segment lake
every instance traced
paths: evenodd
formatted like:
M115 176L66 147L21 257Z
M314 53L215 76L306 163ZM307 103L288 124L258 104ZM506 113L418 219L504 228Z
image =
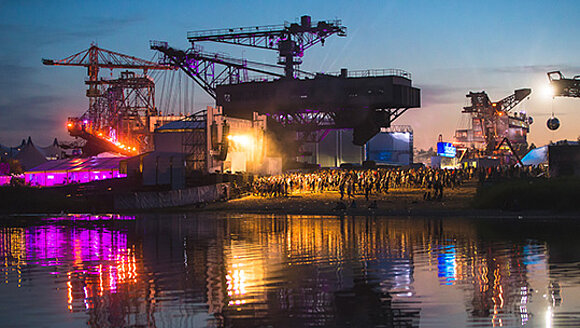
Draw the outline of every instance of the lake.
M185 213L127 216L123 215L3 218L0 226L0 326L5 327L540 327L580 326L580 221L557 219L519 219L414 218L358 217Z

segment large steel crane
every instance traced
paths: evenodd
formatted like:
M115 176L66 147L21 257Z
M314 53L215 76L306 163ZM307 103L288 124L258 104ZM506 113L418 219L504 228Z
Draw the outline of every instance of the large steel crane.
M531 94L531 89L526 88L516 90L513 94L502 99L496 102L492 102L486 92L471 92L465 97L470 98L471 105L464 107L462 112L470 115L471 127L467 129L456 130L454 142L459 148L478 151L480 156L492 156L496 154L501 146L505 143L511 150L513 154L517 154L527 149L527 134L529 131L529 125L534 121L525 112L513 113L510 111Z
M173 49L166 42L152 41L150 47L163 53L166 62L177 66L198 83L216 102L228 116L251 119L254 111L264 114L286 130L298 132L298 142L317 142L331 129L353 129L353 144L362 145L379 132L381 127L389 127L391 122L410 108L420 107L420 90L412 86L410 73L398 69L388 70L383 69L348 72L345 68L336 74L309 73L298 70L305 50L318 43L323 44L327 38L333 35L346 36L346 29L339 20L312 22L310 16L303 16L299 23L286 23L282 25L258 26L188 32L188 39L192 46L186 51ZM264 64L217 54L204 53L199 44L208 41L277 51L279 55L278 64ZM248 70L275 78L264 77L257 79L248 78Z
M103 49L92 44L90 48L60 60L42 59L43 64L54 66L72 66L87 68L88 80L84 81L88 87L86 95L89 99L89 109L81 118L69 118L68 127L69 132L72 136L84 138L88 141L84 150L86 155L91 155L103 151L111 150L126 154L135 154L148 148L148 140L150 118L159 114L155 104L155 85L153 81L146 73L150 70L176 70L175 66L161 64ZM142 70L142 75L138 75L131 71L123 71L119 79L99 79L99 72L102 69Z

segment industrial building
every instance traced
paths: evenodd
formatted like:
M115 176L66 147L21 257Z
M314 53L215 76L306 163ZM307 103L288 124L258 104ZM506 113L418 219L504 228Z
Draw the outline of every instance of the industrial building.
M352 143L354 131L351 129L340 129L328 131L326 135L319 143L310 145L312 152L305 161L324 167L338 167L349 164L356 165L361 165L366 161L371 161L380 165L392 165L399 166L413 164L413 131L411 127L406 125L394 125L388 128L381 128L381 131L362 146L357 146Z
M162 185L171 185L173 189L179 189L185 187L189 178L216 173L231 173L242 172L266 174L276 174L281 173L281 159L268 156L268 146L266 134L266 116L255 114L252 120L227 117L223 114L221 107L209 107L205 110L197 113L181 120L168 123L156 129L153 135L153 142L154 150L128 160L128 174L141 174L143 185L147 186Z

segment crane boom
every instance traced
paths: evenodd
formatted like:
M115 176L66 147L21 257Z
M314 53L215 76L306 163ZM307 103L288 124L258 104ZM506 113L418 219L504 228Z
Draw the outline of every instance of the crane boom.
M318 43L324 44L325 39L335 34L339 36L346 36L346 27L342 25L340 20L322 21L312 23L310 16L302 16L300 23L286 23L282 25L272 25L208 30L188 32L187 38L193 45L197 42L204 41L209 41L239 45L251 47L278 51L279 55L279 64L284 65L286 78L294 78L295 67L303 62L299 59L304 55L304 51Z
M151 49L156 50L164 54L165 60L176 67L180 68L214 99L216 98L216 86L222 82L237 83L245 81L246 70L252 71L263 74L279 77L284 77L284 75L266 70L268 68L280 68L280 66L254 62L243 59L234 58L219 54L202 52L200 48L192 48L186 51L175 49L169 46L167 42L161 41L150 41L150 45ZM216 64L224 66L223 70L216 69Z
M176 67L161 64L126 55L97 47L96 45L92 44L90 48L60 60L42 59L42 63L45 65L60 66L69 66L92 67L115 69L140 69L147 70L151 69L156 70L175 70Z
M575 75L572 79L566 78L563 75L560 71L547 72L547 74L551 85L553 89L553 96L572 97L580 98L580 75Z
M515 107L522 101L531 94L532 89L527 88L523 88L525 89L520 89L516 90L513 94L502 99L496 103L499 110L506 112L508 112Z

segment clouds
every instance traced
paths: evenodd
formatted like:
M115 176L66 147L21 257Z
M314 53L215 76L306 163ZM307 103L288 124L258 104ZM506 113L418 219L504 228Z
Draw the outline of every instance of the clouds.
M44 142L57 136L61 137L66 135L65 123L67 116L72 116L75 108L81 109L82 104L76 102L59 95L48 95L20 94L5 98L0 105L0 131L2 131L2 143L11 144L17 143L21 139L31 135L36 140Z
M84 21L74 28L55 28L52 33L43 35L40 42L45 45L75 41L97 40L118 34L129 27L138 24L142 19L135 17L88 17L82 20ZM34 35L35 31L31 34Z
M62 105L67 102L63 97L55 95L22 95L10 97L8 101L4 104L0 105L0 112L5 119L0 123L3 129L17 129L34 126L34 129L47 129L47 127L39 125L42 123L51 122L55 122L60 115L54 115Z
M60 13L59 8L42 8L43 4L39 3L25 11L25 5L11 4L0 15L0 41L4 46L0 50L0 136L3 142L12 143L30 135L35 139L52 139L55 135L61 137L67 134L63 124L68 116L80 115L86 110L87 102L83 92L83 74L77 70L65 69L59 72L44 68L41 62L41 57L60 59L89 46L90 42L98 40L119 38L127 30L139 25L143 19L138 15L124 15L112 10L108 16L95 11L88 11L90 15L79 15L71 10L64 10ZM19 6L23 6L18 10L14 9Z
M42 67L41 58L61 59L88 48L90 43L95 41L104 48L143 58L152 57L147 41L153 39L166 40L176 47L187 47L186 32L190 30L276 24L308 14L315 20L338 17L348 29L348 38L330 38L324 47L312 47L304 60L303 69L314 71L336 71L343 67L350 70L397 67L413 72L413 84L422 89L422 109L410 111L400 118L413 125L418 137L429 143L440 133L448 135L453 131L469 91L486 91L495 101L522 87L534 88L532 99L548 81L546 71L561 70L567 78L580 73L580 64L576 55L580 46L573 34L561 31L578 31L578 2L525 5L492 1L482 8L463 3L443 4L435 3L391 2L381 5L374 2L320 1L315 3L303 1L289 3L256 1L234 3L230 1L199 2L183 1L174 2L130 1L5 1L0 7L0 103L0 137L5 138L9 133L17 141L31 133L60 133L64 130L60 118L79 115L87 109L83 80L86 76L86 69ZM275 53L236 48L243 56L257 54L256 61L275 62ZM525 106L528 112L550 112L551 103L538 101ZM555 112L578 113L576 104L556 104ZM208 98L196 90L194 101L198 107ZM234 51L231 47L216 45L216 51Z
M499 67L489 68L488 70L493 73L512 74L527 74L546 73L552 71L559 71L568 72L566 71L575 72L580 72L580 66L571 65L565 64L551 64L549 65L527 65L521 66Z
M429 107L433 106L442 105L457 104L459 99L464 96L466 92L467 92L465 88L456 87L441 85L431 85L423 85L421 88L422 107Z
M32 88L37 90L46 87L46 84L34 79L34 76L39 73L40 69L36 67L27 66L12 62L9 60L0 61L0 96L0 105L15 95L21 94L25 92L29 92Z

